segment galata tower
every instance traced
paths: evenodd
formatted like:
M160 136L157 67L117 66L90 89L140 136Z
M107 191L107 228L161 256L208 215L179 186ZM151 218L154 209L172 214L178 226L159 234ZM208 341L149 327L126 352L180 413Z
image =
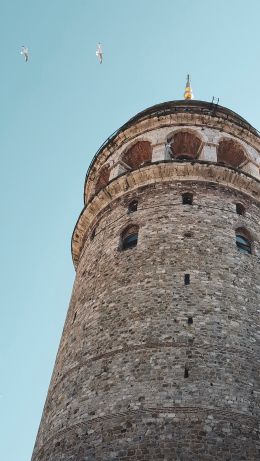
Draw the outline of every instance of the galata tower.
M33 454L32 461L148 461L152 460L211 461L252 461L260 459L259 419L260 415L260 257L259 234L260 210L260 134L247 121L232 111L215 103L193 100L189 79L185 91L185 99L158 104L139 113L120 128L104 143L95 156L87 172L84 190L85 205L76 224L72 238L72 254L76 275L72 296Z

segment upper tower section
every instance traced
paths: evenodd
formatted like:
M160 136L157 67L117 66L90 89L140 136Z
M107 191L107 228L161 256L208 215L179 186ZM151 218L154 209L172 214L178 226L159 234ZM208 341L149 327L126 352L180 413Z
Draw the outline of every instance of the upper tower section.
M254 197L259 193L260 139L259 132L244 119L232 111L217 104L189 99L166 102L151 107L137 114L112 135L100 148L91 163L86 176L84 191L84 208L79 218L72 237L72 257L76 268L85 240L93 231L98 215L113 200L126 193L126 191L157 182L170 182L176 180L193 180L213 182L230 186ZM188 80L185 91L188 84L191 95L192 91Z

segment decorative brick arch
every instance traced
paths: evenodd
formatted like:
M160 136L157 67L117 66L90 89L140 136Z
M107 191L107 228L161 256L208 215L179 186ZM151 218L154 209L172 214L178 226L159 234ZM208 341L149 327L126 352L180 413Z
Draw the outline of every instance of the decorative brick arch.
M247 161L248 159L243 147L237 140L231 139L225 139L220 140L217 151L217 162L220 163L237 168Z
M110 173L111 169L109 165L105 165L101 170L97 179L95 186L95 194L96 194L108 184L109 180Z
M168 136L168 142L171 146L172 156L175 159L194 159L199 156L202 144L203 141L196 131L186 130L178 131L174 133L170 136Z
M120 159L132 169L136 169L143 165L143 164L151 162L152 156L152 150L151 143L148 141L139 141L136 143L126 151L125 151Z

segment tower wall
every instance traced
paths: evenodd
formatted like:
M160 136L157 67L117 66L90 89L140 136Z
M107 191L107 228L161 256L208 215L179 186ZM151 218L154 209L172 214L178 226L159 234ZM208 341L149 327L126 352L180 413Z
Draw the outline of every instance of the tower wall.
M259 426L259 377L260 337L259 304L260 297L259 240L259 183L254 177L233 168L197 160L192 162L156 161L116 177L87 204L75 229L74 256L81 249L76 259L77 271L72 297L33 455L33 461L94 460L258 460L260 453ZM252 254L244 254L238 251L235 240L236 228L247 229L252 237ZM139 226L138 243L135 248L123 250L120 241L122 233L130 224ZM193 193L193 205L183 204L182 193ZM128 205L133 199L138 201L137 211L129 214ZM236 203L244 204L245 215L237 215ZM185 285L185 274L189 274L189 284Z

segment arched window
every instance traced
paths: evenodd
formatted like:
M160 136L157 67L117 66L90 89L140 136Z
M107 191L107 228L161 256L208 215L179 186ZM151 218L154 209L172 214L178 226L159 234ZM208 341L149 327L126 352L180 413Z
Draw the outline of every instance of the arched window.
M245 209L244 205L243 205L240 203L236 203L236 213L239 215L244 215L245 213Z
M246 229L240 228L236 230L236 245L239 251L239 252L249 254L253 253L252 252L252 241L248 232Z
M121 246L120 244L121 250L124 250L132 248L136 246L137 246L138 238L139 226L135 225L130 225L122 232L121 237Z
M136 200L134 200L130 202L128 206L128 213L132 213L137 211L138 205L138 201Z
M181 131L174 134L171 138L167 140L167 145L170 145L172 153L172 157L175 159L184 160L190 160L195 159L199 156L200 150L202 143L201 139L194 133L186 131Z
M107 185L109 181L110 172L110 168L108 165L101 169L101 170L95 186L95 193L97 193Z
M143 164L151 162L152 156L152 150L151 145L149 141L139 141L136 143L125 152L122 157L122 161L130 167L130 168L135 169L139 168Z
M185 204L192 205L193 201L193 194L188 192L183 194L182 195L182 203Z
M217 151L217 162L222 163L228 166L231 166L237 168L243 163L244 163L247 159L246 155L241 145L236 141L232 139L225 139L221 141L220 140L219 145Z

